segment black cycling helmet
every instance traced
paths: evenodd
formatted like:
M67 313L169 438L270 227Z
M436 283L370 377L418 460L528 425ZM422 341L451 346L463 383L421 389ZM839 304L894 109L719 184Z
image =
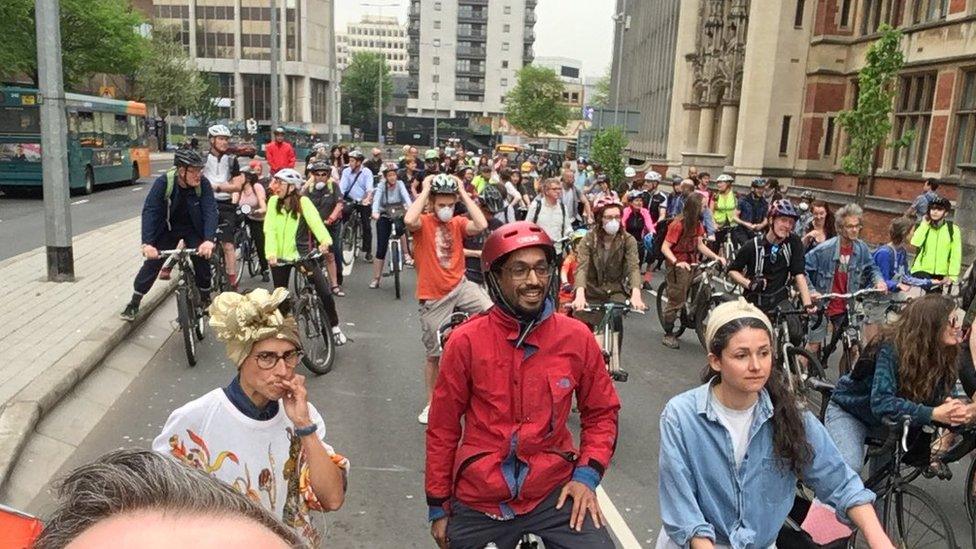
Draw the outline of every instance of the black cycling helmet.
M201 168L205 166L206 162L199 152L191 149L179 149L174 154L174 166L179 167L192 167Z
M765 178L756 178L751 181L751 186L755 188L764 188L767 186L768 182Z
M798 212L790 200L786 199L782 199L773 202L768 211L768 216L771 220L777 217L789 217L798 220L800 216Z
M321 159L317 159L308 166L309 172L326 172L330 171L332 166L326 161Z
M944 210L947 212L951 211L951 202L947 198L939 196L933 200L929 204L929 209L935 208Z
M505 210L506 206L505 200L501 192L498 188L496 184L487 184L481 194L481 199L486 209L492 214L496 214Z

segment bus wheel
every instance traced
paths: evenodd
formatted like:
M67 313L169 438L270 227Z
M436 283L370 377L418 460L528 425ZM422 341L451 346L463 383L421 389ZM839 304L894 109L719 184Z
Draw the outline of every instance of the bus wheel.
M93 192L95 183L93 170L91 166L87 166L85 173L85 182L84 186L81 190L82 194L89 195Z
M129 185L135 185L138 181L140 177L139 168L138 163L133 163L132 168L132 173L131 177L129 181Z

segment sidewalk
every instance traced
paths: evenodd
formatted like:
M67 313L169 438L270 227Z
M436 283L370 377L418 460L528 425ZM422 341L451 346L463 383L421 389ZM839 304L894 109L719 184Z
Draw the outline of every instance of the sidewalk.
M119 319L119 313L131 296L133 279L142 261L139 251L140 237L140 219L136 217L77 236L74 240L75 283L59 283L46 282L46 255L43 247L0 262L0 403L0 488L5 481L22 448L40 418L49 411L109 353L135 326ZM144 318L165 299L174 285L157 283L143 301L140 318Z

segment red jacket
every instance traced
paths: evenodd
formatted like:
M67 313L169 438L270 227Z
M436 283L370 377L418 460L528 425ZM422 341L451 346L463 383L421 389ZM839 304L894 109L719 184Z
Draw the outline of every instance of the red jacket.
M285 168L294 168L296 160L295 152L291 144L284 141L279 143L272 141L267 144L265 148L265 157L269 165L270 171L272 176L278 171Z
M576 468L587 468L597 481L609 465L616 443L619 400L594 337L582 322L562 315L550 315L528 334L522 348L514 347L520 330L517 321L495 307L454 330L444 351L430 409L426 440L426 493L432 514L453 499L481 512L508 518L530 512L554 490L572 479ZM567 423L575 391L581 422L581 447L577 449Z

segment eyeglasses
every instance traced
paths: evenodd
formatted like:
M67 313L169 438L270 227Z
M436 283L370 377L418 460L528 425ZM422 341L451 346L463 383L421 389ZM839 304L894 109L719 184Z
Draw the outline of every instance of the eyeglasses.
M280 354L269 351L263 351L256 354L254 358L259 368L266 370L274 368L280 360L284 361L285 365L290 368L295 368L304 354L301 350L293 349Z
M863 226L863 224L859 223L855 224L845 224L842 226L846 229L861 229Z
M530 271L534 272L537 278L542 279L548 278L553 273L553 267L550 263L539 264L532 266L520 263L510 267L503 267L502 269L509 273L513 280L519 281L527 279Z
M312 171L314 172L310 172L315 176L325 176L330 175L329 172L325 171Z

